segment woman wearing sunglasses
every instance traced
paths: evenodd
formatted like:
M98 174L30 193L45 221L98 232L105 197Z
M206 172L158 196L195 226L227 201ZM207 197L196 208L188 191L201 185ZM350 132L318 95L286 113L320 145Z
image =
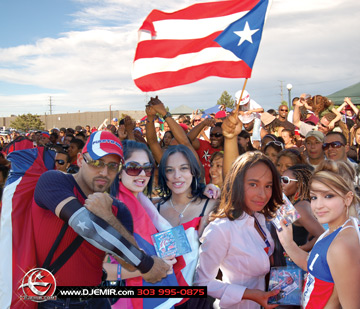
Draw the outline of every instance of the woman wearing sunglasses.
M270 159L274 164L276 167L278 153L284 149L284 144L280 141L276 140L272 140L267 143L264 148L263 153L269 157Z
M309 165L299 164L300 165L295 165L286 170L281 177L281 182L283 191L300 215L299 219L293 223L293 238L296 244L306 251L310 251L318 238L324 231L324 230L313 214L310 203L309 181L312 175L313 168Z
M279 238L286 252L298 266L309 272L304 286L302 307L307 308L359 308L360 300L360 237L357 214L359 201L355 191L353 181L355 173L351 166L345 162L326 160L317 168L310 181L311 208L321 224L327 223L329 227L319 238L310 253L301 250L292 239L292 225L286 226L282 224L283 231L278 233Z
M150 255L157 255L150 235L173 227L159 215L151 201L143 192L150 194L153 180L154 160L151 153L145 144L136 142L131 140L126 140L122 142L124 150L124 164L120 172L118 177L114 182L111 189L111 194L121 201L126 205L132 214L134 230L134 236L139 248L143 250ZM165 303L170 307L179 302L182 299L152 298L133 298L129 299L121 298L112 308L153 308ZM127 286L144 286L145 282L138 271L130 272L123 268L117 264L104 263L104 267L108 273L108 280L125 280ZM155 284L158 286L177 286L178 282L174 273L169 273L167 277ZM173 257L166 261L171 265L177 262ZM152 284L146 283L147 287Z

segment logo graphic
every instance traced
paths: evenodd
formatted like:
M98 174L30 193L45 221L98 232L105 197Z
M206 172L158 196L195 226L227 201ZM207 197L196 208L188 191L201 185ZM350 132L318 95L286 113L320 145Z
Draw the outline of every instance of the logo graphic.
M41 268L35 268L26 273L19 288L22 288L24 294L23 299L28 299L37 302L43 302L47 300L55 300L57 296L53 296L55 292L56 288L56 283L55 278L52 273L45 269Z

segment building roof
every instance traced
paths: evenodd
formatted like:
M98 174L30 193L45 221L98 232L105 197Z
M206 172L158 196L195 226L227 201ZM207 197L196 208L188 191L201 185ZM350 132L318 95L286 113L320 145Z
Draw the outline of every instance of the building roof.
M181 105L175 108L170 111L172 115L173 114L177 115L188 114L193 114L191 113L195 110L186 105Z

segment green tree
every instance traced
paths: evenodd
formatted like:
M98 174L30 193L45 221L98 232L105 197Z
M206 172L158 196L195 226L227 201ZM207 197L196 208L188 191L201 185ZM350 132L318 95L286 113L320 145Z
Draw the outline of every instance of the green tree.
M217 102L218 105L224 105L226 107L233 109L235 104L235 101L227 91L224 91L221 95Z
M43 130L45 125L41 120L39 115L33 115L29 113L25 114L17 116L15 120L10 123L10 126L18 130L24 131L28 131L32 129L35 130Z

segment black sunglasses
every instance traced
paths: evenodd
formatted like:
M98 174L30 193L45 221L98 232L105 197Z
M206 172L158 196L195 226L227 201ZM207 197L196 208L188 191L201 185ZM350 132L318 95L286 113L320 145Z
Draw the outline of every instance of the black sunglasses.
M122 162L118 163L113 162L107 163L103 162L105 161L98 160L94 160L87 158L84 154L83 156L85 163L95 168L105 168L103 167L107 166L108 170L113 172L117 172L121 170L122 164Z
M64 165L65 163L65 161L60 159L58 159L54 161L60 165Z
M219 138L223 136L223 134L221 133L212 133L211 132L210 137L214 137Z
M283 111L288 112L288 110L286 109L282 109L279 111Z
M342 148L340 147L345 146L344 144L338 141L333 141L335 142L328 143L324 143L322 146L323 150L327 150L331 147L332 148Z
M138 176L143 171L145 172L145 176L150 177L151 177L152 174L154 169L153 164L149 163L145 163L144 165L140 165L138 162L130 161L125 164L123 168L127 175L132 176Z

